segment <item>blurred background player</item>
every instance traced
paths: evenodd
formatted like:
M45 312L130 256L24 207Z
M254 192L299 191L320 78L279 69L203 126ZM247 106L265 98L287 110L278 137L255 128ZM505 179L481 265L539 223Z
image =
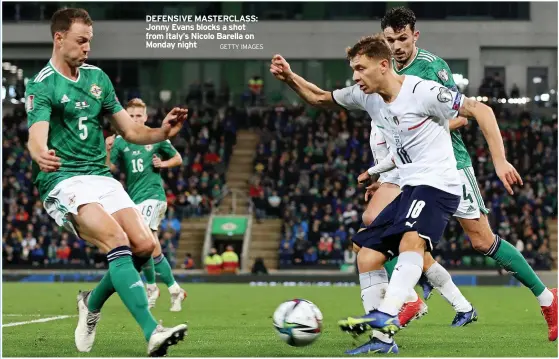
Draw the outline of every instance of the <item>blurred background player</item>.
M507 241L502 239L491 230L487 217L487 210L478 187L470 156L463 142L459 131L460 121L451 125L451 137L458 170L461 176L463 192L459 208L454 215L458 220L471 242L474 249L492 258L523 284L530 289L537 299L548 326L548 337L551 342L557 339L557 289L548 290L519 251ZM420 32L415 28L416 20L415 14L409 8L397 7L388 11L381 21L382 30L393 52L393 66L396 73L417 76L427 80L435 81L455 91L456 87L452 73L444 60L427 51L416 46ZM454 307L457 313L452 325L465 325L476 314L468 303L453 299L459 297L448 273L441 265L433 261L432 265L425 273L428 279ZM497 171L504 165L505 157L494 160L494 165ZM394 266L394 261L387 270L391 272Z
M146 144L163 141L177 134L186 118L187 110L175 108L168 114L160 129L151 129L134 122L119 103L110 79L100 68L85 64L90 51L90 43L93 36L92 20L84 9L60 9L51 17L51 32L53 39L53 52L49 63L27 83L26 93L29 133L28 147L33 160L34 181L46 211L57 223L107 253L110 268L94 291L81 292L78 296L79 319L75 334L76 348L82 352L90 352L94 342L96 326L100 318L100 304L116 291L123 302L141 328L147 342L149 355L164 355L168 347L183 339L188 326L184 324L171 328L163 328L149 312L146 293L135 265L144 262L150 257L154 247L152 236L144 225L132 201L119 182L113 179L105 162L106 156L102 128L102 112L109 112L112 124L122 136L133 143Z
M138 145L127 142L120 136L113 135L106 138L107 157L112 171L116 171L118 165L126 177L126 185L127 191L141 213L144 222L152 231L155 243L155 248L151 258L141 267L147 281L148 308L153 308L160 293L156 283L156 272L169 289L171 300L171 311L180 311L182 301L186 298L187 294L176 282L167 259L162 253L161 245L157 233L161 222L165 215L167 208L167 202L160 173L161 168L170 168L182 165L182 157L168 140L158 143L147 145ZM132 119L143 126L148 119L146 104L140 99L136 98L129 101L125 109Z

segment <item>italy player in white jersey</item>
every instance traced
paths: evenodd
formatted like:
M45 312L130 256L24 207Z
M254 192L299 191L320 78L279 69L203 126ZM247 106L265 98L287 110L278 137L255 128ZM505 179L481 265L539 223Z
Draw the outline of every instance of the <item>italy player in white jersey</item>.
M379 330L370 342L361 347L360 353L372 351L397 353L398 349L391 336L399 330L398 312L412 291L422 272L425 253L431 251L441 237L449 219L458 207L461 193L461 183L453 154L447 119L459 114L476 118L488 142L492 156L504 156L504 148L494 114L488 107L449 90L438 84L415 77L397 75L392 69L390 48L381 34L363 38L347 52L357 85L352 88L333 93L322 90L291 72L287 63L279 55L274 57L270 70L277 78L288 83L303 99L316 106L333 107L338 104L344 107L366 110L384 136L392 156L372 168L374 175L393 168L392 160L400 170L400 184L403 192L380 213L371 225L353 237L353 242L362 247L358 256L367 255L368 261L376 266L377 276L370 276L371 290L366 294L373 310L365 316L340 321L340 327L361 332L367 326ZM514 168L505 160L506 166L500 167L497 174L508 189L512 183L520 183L520 177ZM398 263L389 284L382 277L382 265L388 259L399 254ZM350 350L347 354L359 354Z

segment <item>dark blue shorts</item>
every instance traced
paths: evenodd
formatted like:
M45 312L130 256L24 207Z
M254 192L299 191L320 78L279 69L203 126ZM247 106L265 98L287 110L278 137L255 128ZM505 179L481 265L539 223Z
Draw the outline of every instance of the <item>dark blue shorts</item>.
M450 218L458 208L460 201L460 196L454 195L429 186L422 185L414 187L406 186L397 198L384 208L370 226L353 236L352 241L359 246L372 249L383 253L390 258L398 256L400 242L405 232L417 231L420 237L426 241L426 247L428 251L432 251L442 236Z

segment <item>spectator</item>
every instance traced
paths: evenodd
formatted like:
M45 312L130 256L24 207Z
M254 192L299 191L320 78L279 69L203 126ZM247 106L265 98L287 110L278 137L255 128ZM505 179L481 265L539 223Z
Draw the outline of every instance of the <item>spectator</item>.
M268 273L268 271L264 263L263 259L259 257L260 258L256 258L252 268L252 274L256 274L257 275L262 274L267 275Z
M183 270L184 269L190 270L195 268L195 264L193 259L191 253L187 253L186 256L185 260L182 266Z

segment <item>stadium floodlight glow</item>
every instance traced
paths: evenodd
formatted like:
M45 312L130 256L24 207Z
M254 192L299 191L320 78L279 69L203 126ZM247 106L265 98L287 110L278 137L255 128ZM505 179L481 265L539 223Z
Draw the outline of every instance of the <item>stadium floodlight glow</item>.
M511 104L513 99L509 98L508 101L509 104Z
M542 81L541 77L534 77L533 79L533 83L536 84L538 84L542 82Z
M550 100L550 95L546 93L545 93L541 95L541 100L545 102L546 102Z
M159 94L160 100L165 103L169 101L170 100L172 95L170 90L161 90Z
M13 65L12 65L10 69L10 72L13 74L15 74L17 70L17 66Z
M534 100L537 102L540 101L540 96L535 96Z
M482 100L483 102L487 102L488 101L488 97L484 96L483 96Z
M554 89L552 89L549 91L551 95L554 95L556 93Z
M482 101L482 97L481 96L477 96L476 100L479 102L480 101Z
M6 71L10 71L9 70L11 66L12 65L8 62L4 62L2 65L4 70Z

